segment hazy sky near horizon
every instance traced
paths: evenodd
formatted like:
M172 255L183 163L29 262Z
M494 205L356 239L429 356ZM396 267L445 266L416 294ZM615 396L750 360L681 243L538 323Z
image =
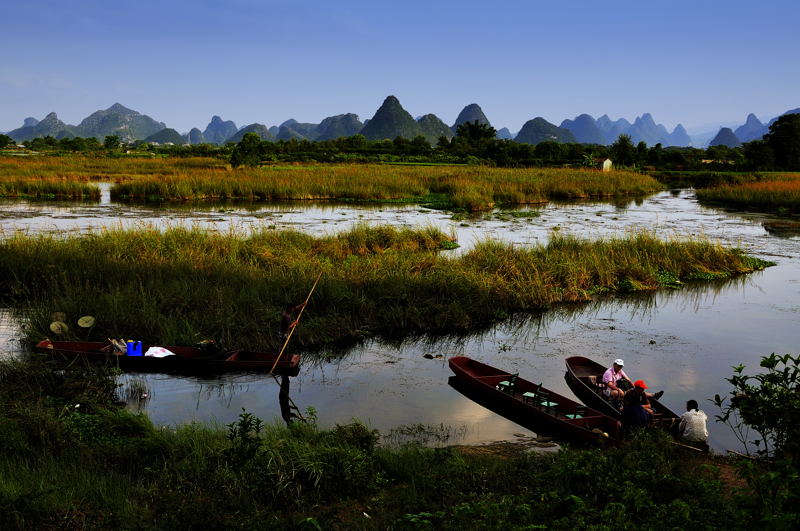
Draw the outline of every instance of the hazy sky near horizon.
M432 112L451 125L464 105L478 103L494 126L518 131L524 122L539 115L556 124L582 113L632 120L646 111L670 129L680 122L690 130L707 124L742 123L749 112L766 119L800 106L800 32L795 30L800 13L799 1L675 0L668 2L624 1L429 1L179 0L139 0L135 2L29 0L4 3L0 20L0 132L16 129L28 115L40 119L53 110L66 123L77 124L90 113L118 102L184 132L195 126L203 130L214 113L241 126L256 122L272 126L291 118L304 122L318 122L327 116L351 112L370 119L387 95L393 94L414 117Z

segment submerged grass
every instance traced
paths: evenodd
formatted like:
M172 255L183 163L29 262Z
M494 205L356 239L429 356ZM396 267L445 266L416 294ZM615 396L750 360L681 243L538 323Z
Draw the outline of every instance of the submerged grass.
M759 208L771 210L785 209L795 212L800 211L800 173L770 176L770 180L733 185L726 185L696 190L697 198L702 202L716 203L743 208Z
M65 312L71 322L88 313L98 318L91 337L131 337L158 344L193 344L198 338L215 337L235 346L265 349L276 348L279 316L284 306L302 301L319 273L323 275L295 338L301 345L315 346L356 340L370 335L399 336L420 333L458 333L490 325L517 312L537 311L558 303L588 301L599 294L659 289L693 279L724 278L762 268L769 264L705 239L664 241L647 232L593 241L555 234L548 244L527 248L486 240L461 256L451 257L441 249L453 247L452 238L434 228L412 230L360 225L344 233L318 238L297 232L261 230L246 236L214 233L195 228L109 230L64 238L50 235L11 235L0 243L0 295L27 311L26 337L37 340L48 334L53 312ZM75 338L75 325L67 335Z

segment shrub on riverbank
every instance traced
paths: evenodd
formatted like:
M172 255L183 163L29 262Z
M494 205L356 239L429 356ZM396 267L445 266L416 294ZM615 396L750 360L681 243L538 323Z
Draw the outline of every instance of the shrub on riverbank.
M452 239L437 229L400 229L362 225L340 234L318 238L292 231L257 231L248 236L215 233L197 229L173 228L160 233L157 229L111 230L70 237L14 235L0 242L0 294L26 310L26 337L37 341L48 334L53 312L64 312L72 322L86 313L97 317L97 325L87 333L93 338L130 337L154 344L193 344L201 337L216 337L231 345L269 350L278 347L276 333L282 308L302 301L319 273L323 275L295 338L302 346L319 346L376 335L400 337L420 333L460 333L482 328L516 313L540 311L558 303L588 301L598 295L674 287L686 280L724 278L762 268L769 264L707 240L661 241L648 232L591 241L555 234L548 244L526 248L485 240L463 255L450 257L439 250L453 247ZM76 337L75 326L65 337Z

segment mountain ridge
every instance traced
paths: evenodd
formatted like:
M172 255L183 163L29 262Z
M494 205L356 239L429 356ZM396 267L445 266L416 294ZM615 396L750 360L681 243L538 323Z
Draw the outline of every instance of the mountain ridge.
M350 113L326 117L319 124L303 123L290 119L278 126L267 127L255 122L240 130L233 121L224 121L215 114L204 130L193 128L181 137L190 144L207 143L221 145L243 135L242 130L248 128L266 139L286 139L329 140L361 133L371 139L403 137L410 139L422 134L432 145L442 136L451 138L459 125L468 121L476 121L492 126L478 103L471 103L463 108L452 126L448 126L433 113L423 114L416 120L404 109L395 96L389 96L371 119L361 122L356 114ZM630 122L623 117L613 121L606 113L596 120L590 114L580 114L571 119L564 119L559 127L544 120L535 123L553 138L568 138L562 131L569 131L575 142L610 145L616 141L620 134L628 134L634 143L644 141L649 147L659 143L665 146L693 146L702 147L719 134L719 130L689 135L682 124L677 124L671 133L661 124L656 122L650 113L644 113ZM116 102L106 109L93 112L76 126L62 122L55 112L48 113L41 121L33 117L25 118L21 127L5 133L18 142L49 136L59 138L79 136L102 139L109 135L118 135L123 142L143 140L167 128L166 124ZM763 122L750 112L742 125L729 127L738 141L746 142L761 139L778 117ZM511 139L511 134L506 127L498 128L497 138ZM800 107L786 111L781 115L800 113ZM533 125L529 125L526 135L530 132Z

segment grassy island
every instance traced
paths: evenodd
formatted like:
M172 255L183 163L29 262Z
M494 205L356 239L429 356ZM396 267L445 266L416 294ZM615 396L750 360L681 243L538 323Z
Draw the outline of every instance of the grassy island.
M449 334L480 329L513 315L544 310L555 304L589 301L600 296L678 286L684 282L725 278L762 268L770 264L708 240L661 240L646 232L592 241L554 234L549 243L525 248L486 240L461 255L451 256L447 250L456 246L451 237L434 228L412 230L360 225L346 232L319 238L292 231L259 230L248 235L179 228L161 232L153 228L117 229L72 236L16 234L0 240L0 295L26 311L26 336L37 340L47 335L52 313L63 312L71 322L88 313L98 318L92 337L135 337L157 344L193 344L199 336L221 338L231 345L263 349L275 348L279 316L283 307L301 302L320 272L322 277L296 337L302 346L318 346L376 335L400 337L420 333Z
M776 174L762 180L737 184L716 186L697 190L697 197L701 202L719 204L740 208L767 210L787 210L793 212L800 212L800 174Z
M240 168L232 170L219 159L205 158L64 157L0 157L0 182L62 182L65 186L73 181L111 180L115 183L111 191L112 198L123 200L142 200L166 202L197 200L239 200L262 201L303 200L346 200L364 202L403 202L432 204L439 207L475 211L489 209L496 205L510 206L546 202L552 200L603 199L645 195L659 191L664 187L650 176L624 171L603 172L587 169L508 169L477 166L429 166L362 164L275 165L258 168Z

